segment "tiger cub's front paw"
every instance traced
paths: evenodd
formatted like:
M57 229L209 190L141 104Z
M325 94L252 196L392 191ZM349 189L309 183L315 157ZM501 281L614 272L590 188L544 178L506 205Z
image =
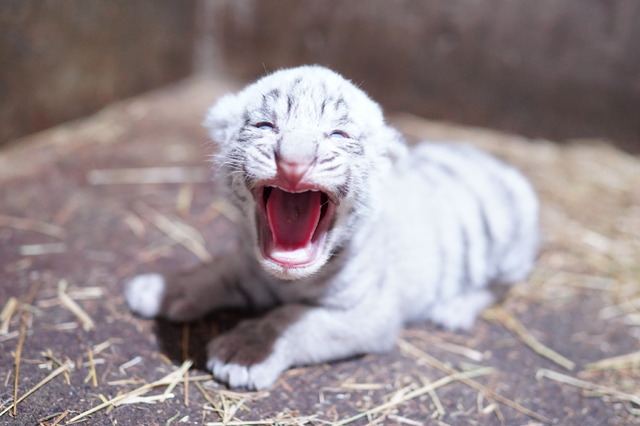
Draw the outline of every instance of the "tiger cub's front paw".
M151 273L136 276L129 281L125 288L125 299L131 310L138 315L147 318L163 317L173 321L191 321L204 315L209 308L196 297L191 297L185 288L185 283L173 278L168 278L159 274Z
M283 337L276 334L260 320L250 320L242 323L230 331L212 340L207 347L208 356L207 367L217 379L227 384L233 388L245 388L251 390L262 390L274 384L282 372L290 367L290 361Z
M164 277L159 274L150 273L139 275L131 279L126 285L124 295L129 308L136 314L146 318L153 318L159 316L161 313L166 284Z

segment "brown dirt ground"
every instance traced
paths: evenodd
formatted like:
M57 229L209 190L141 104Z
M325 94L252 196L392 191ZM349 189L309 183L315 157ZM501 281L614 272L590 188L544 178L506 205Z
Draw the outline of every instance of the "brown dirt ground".
M206 106L232 85L213 81L194 80L110 106L95 116L47 131L0 151L0 282L0 412L12 406L16 373L18 398L44 382L18 405L15 418L10 410L0 416L0 424L65 424L77 415L88 424L125 425L203 424L230 421L234 424L345 424L353 416L365 413L348 424L530 424L545 423L591 425L640 423L640 167L640 159L591 140L564 145L422 120L408 115L394 115L391 120L412 139L467 140L515 163L532 179L542 199L544 242L538 265L529 282L515 287L501 307L489 310L469 333L451 333L425 323L408 328L392 352L288 371L271 390L255 393L232 392L208 378L203 366L203 342L242 317L243 313L223 312L188 325L138 319L127 310L122 297L122 279L138 272L183 269L197 264L200 258L228 249L229 223L236 219L206 180L206 156L213 151L200 124ZM178 183L142 182L147 174L167 178L169 170L145 171L147 167L175 167ZM190 371L154 384L178 368L186 358L195 361ZM137 396L127 393L148 384ZM94 407L101 408L89 415L81 414ZM113 183L125 177L133 183Z

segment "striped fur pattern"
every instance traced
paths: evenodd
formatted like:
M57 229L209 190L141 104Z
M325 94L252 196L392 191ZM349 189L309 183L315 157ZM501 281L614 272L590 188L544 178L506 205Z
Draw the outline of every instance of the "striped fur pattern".
M126 299L134 311L144 316L188 321L220 307L271 308L263 317L245 321L236 328L215 338L208 346L208 367L218 379L234 387L257 389L268 387L289 367L323 362L360 354L389 350L404 323L429 319L449 329L469 329L480 311L495 301L493 289L526 279L533 265L538 241L537 199L529 183L517 170L471 147L462 145L425 143L409 150L401 136L385 123L380 107L356 86L334 72L316 65L278 71L261 79L240 92L223 97L210 109L205 123L219 147L215 162L231 201L242 211L240 250L191 272L166 276L147 274L136 277L127 284ZM277 214L294 210L315 226L312 238L298 230L286 236ZM285 200L284 207L276 204L276 199Z

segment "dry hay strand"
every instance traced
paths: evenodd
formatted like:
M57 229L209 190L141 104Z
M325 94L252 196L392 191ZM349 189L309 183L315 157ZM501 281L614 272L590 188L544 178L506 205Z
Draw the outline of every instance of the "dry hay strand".
M19 254L22 256L38 256L54 254L59 254L67 252L68 248L66 243L42 243L40 244L28 244L19 246Z
M54 426L59 425L62 420L69 415L70 411L68 410L63 411L65 412L51 414L40 419L38 419L38 424L44 426ZM49 419L54 419L52 423L46 423Z
M317 420L317 416L314 415L310 416L295 417L284 413L279 416L271 419L250 421L245 421L213 422L208 422L204 424L207 426L253 426L268 425L291 426L304 425Z
M186 373L192 366L192 361L187 360L177 369L162 378L151 383L146 384L126 393L121 394L77 415L68 421L67 424L76 423L97 412L108 407L128 404L149 403L161 402L174 397L172 391L175 387L183 378ZM144 397L142 395L157 387L167 386L164 392L160 394Z
M402 332L402 337L417 339L427 342L431 346L435 346L444 351L463 356L475 362L480 362L485 359L485 355L481 352L468 347L448 342L433 334L422 330L413 330L409 329Z
M204 212L201 217L200 222L207 223L211 221L215 218L221 215L228 220L233 223L239 223L242 219L240 211L232 204L224 198L220 198L212 202Z
M432 415L432 418L438 418L442 417L446 415L446 411L440 399L435 391L435 389L431 389L428 393L433 403L436 410Z
M231 404L224 394L220 393L219 395L220 405L214 403L213 400L207 397L210 402L213 409L220 417L222 423L227 424L232 421L235 417L238 410L241 409L246 401L247 400L243 398L237 399ZM201 387L200 386L201 392L204 392Z
M13 297L10 297L3 308L2 312L0 314L0 335L4 335L8 334L10 322L13 316L17 311L19 306L19 302L17 298Z
M170 166L168 167L157 167L114 169L95 169L88 172L87 177L87 181L92 185L134 184L169 184L192 183L203 183L209 181L210 177L210 172L207 167L197 166L188 167L176 166Z
M189 359L189 348L190 328L190 324L186 322L183 324L182 341L182 356L183 360ZM183 395L184 397L184 405L188 407L189 405L189 372L187 371L184 376L184 385L183 383L184 391Z
M559 373L548 369L539 369L536 375L536 379L547 378L562 383L583 389L592 391L601 395L607 395L622 401L626 401L631 402L637 405L640 405L640 395L629 394L610 387L604 386Z
M45 378L38 383L28 391L19 398L15 398L13 403L0 412L0 416L5 415L8 411L13 410L12 414L14 418L17 413L16 411L18 403L22 401L52 380L56 377L61 374L66 373L74 368L73 362L67 361L59 367L53 371Z
M93 387L98 387L98 381L93 351L91 348L88 348L87 353L90 367L90 371L89 375L85 381L89 381L87 379L91 379Z
M26 334L26 329L27 323L24 312L21 316L21 321L19 335L19 339L17 344L15 357L14 360L14 376L13 401L12 408L13 406L12 415L15 417L17 413L17 406L20 401L18 398L18 392L21 360L21 356ZM0 413L1 416L6 410Z
M194 228L181 221L174 218L172 219L168 218L144 203L140 201L135 204L136 212L148 220L161 231L174 241L190 251L204 263L212 262L213 258L206 248L204 238L201 233Z
M119 366L118 368L121 374L124 376L126 375L126 370L129 368L139 364L142 363L143 359L142 356L137 356L127 361L120 365Z
M465 377L460 377L460 381L476 390L484 393L491 398L496 400L528 416L545 423L551 422L548 418L529 409L491 390L475 381ZM423 361L448 374L456 374L458 371L429 355L417 347L405 340L401 339L397 341L400 349L418 359Z
M176 204L175 209L182 215L187 215L192 205L195 191L193 185L182 185L180 189L176 198Z
M334 426L342 426L356 421L365 417L369 418L373 415L384 411L424 395L450 383L457 381L463 381L490 374L494 369L490 367L485 367L465 372L458 372L452 373L433 382L427 384L415 390L407 392L404 388L396 392L389 402L381 404L368 410L343 420L333 423Z
M62 239L66 237L66 230L58 225L26 218L0 215L0 226L11 228L18 230L32 231L57 238Z
M209 424L224 424L224 425L236 423L237 424L253 424L252 422L242 421L236 418L237 412L241 410L245 411L249 411L245 404L247 402L265 398L269 396L269 392L265 391L245 393L241 393L228 390L215 389L216 394L219 402L217 404L201 384L195 381L194 385L209 404L211 408L220 418L220 422L206 423ZM294 423L280 423L283 424L298 424L299 419L294 419ZM284 421L281 416L280 421Z
M36 281L31 287L28 294L24 298L23 302L20 306L20 325L18 341L15 354L14 363L14 379L13 396L12 413L14 417L17 415L17 408L18 404L26 395L21 399L18 399L18 390L20 374L21 357L25 339L26 338L27 316L26 306L32 304L39 289L41 284L41 281ZM3 411L0 415L5 414L8 409Z
M584 367L588 370L595 370L618 369L623 369L631 367L640 367L640 351L627 354L608 358L604 359L588 364Z
M495 306L483 312L482 317L490 321L499 322L506 328L517 336L528 346L537 353L564 368L570 370L575 369L575 363L538 341L526 327L512 315L501 306Z
M50 365L54 365L58 367L62 366L64 363L55 356L51 350L52 349L48 349L42 353L42 356L50 362ZM65 372L63 372L67 385L71 385L71 380L70 376L66 370Z
M84 331L89 331L95 328L95 323L89 315L69 296L66 292L68 285L67 280L60 280L58 286L58 296L63 306L76 316L80 322Z
M361 391L367 391L380 390L384 389L385 385L381 383L354 383L348 382L340 384L341 389Z

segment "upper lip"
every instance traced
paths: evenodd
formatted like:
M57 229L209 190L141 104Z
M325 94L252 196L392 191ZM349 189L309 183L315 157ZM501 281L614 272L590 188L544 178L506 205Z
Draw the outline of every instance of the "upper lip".
M319 191L325 194L332 203L337 206L340 204L340 199L330 190L321 186L307 183L300 183L293 188L285 182L277 180L268 180L262 182L255 186L252 192L255 200L258 201L262 200L265 188L270 187L276 187L284 191L292 193L300 193L308 191ZM258 202L264 207L264 202Z

